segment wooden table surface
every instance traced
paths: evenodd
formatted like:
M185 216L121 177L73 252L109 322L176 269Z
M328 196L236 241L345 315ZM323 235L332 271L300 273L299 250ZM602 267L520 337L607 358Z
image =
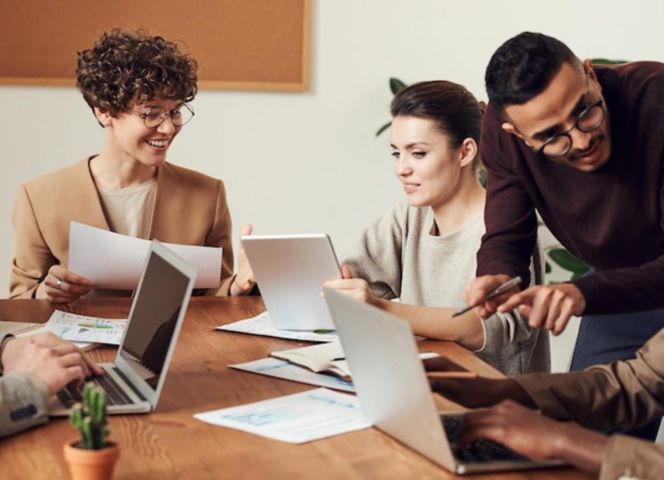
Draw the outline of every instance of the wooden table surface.
M261 358L276 350L297 347L306 343L225 332L213 331L214 326L259 314L264 308L259 298L221 298L200 297L192 298L157 409L149 415L110 416L111 438L120 444L121 452L114 479L221 479L243 478L280 479L329 478L362 479L452 478L456 477L375 428L363 430L301 445L283 443L234 430L210 425L193 419L193 414L298 392L317 387L230 369L227 365ZM0 479L68 479L67 468L62 456L62 445L77 436L65 419L52 419L49 424L0 440ZM16 321L47 321L53 307L43 300L0 300L0 319ZM496 371L464 349L453 343L424 341L421 348L438 352L483 375L500 376ZM69 309L76 313L115 318L127 317L129 306L128 299L97 299L92 303L80 303ZM505 474L475 475L471 479L586 479L590 476L569 468ZM97 361L111 361L116 349L102 348L88 352ZM454 404L441 400L442 407L454 409Z

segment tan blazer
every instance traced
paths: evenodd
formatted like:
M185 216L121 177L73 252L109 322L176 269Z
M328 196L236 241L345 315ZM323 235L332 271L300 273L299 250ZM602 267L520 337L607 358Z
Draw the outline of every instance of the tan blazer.
M584 371L565 374L537 374L520 376L514 378L529 394L544 414L561 419L572 419L585 426L599 430L632 428L646 424L661 417L664 413L664 329L662 329L643 346L632 360L615 362L608 365L592 367ZM614 435L610 438L607 451L603 460L600 479L615 479L623 475L649 479L661 478L664 471L664 446L621 435Z
M68 262L69 225L71 220L110 231L87 159L66 168L23 184L19 189L13 211L13 222L16 238L16 255L12 263L10 278L10 298L32 298L39 283L44 279L52 265L61 264L66 267ZM223 247L221 280L222 284L219 290L209 292L223 295L228 294L233 268L233 258L230 216L223 182L194 171L166 163L157 170L157 190L148 238L166 242L195 245Z

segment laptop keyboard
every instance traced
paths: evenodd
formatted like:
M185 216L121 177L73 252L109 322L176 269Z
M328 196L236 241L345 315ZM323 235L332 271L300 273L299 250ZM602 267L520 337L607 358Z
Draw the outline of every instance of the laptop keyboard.
M465 463L482 463L493 462L514 461L519 462L531 460L495 442L484 439L478 439L461 450L458 446L458 438L464 416L450 415L443 415L441 420L451 446L457 459Z
M131 399L122 389L117 383L112 376L105 373L103 375L90 377L86 378L86 381L91 381L100 387L105 391L108 405L125 405L135 403ZM57 396L60 401L66 408L70 408L76 403L82 401L82 386L69 385L57 392Z

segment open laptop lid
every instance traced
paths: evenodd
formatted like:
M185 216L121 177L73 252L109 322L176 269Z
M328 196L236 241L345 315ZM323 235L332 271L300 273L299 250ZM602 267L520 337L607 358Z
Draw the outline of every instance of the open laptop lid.
M322 285L325 281L340 278L340 268L329 236L325 234L310 234L306 235L282 235L242 236L241 241L261 292L262 297L274 326L279 329L302 330L333 329L334 325L320 293Z
M353 382L363 410L372 424L449 470L454 471L456 463L443 429L410 326L407 322L366 304L358 302L343 294L325 287L324 291L352 376Z
M133 301L129 315L129 320L114 363L147 400L154 410L161 393L174 349L188 305L196 275L196 270L166 247L154 239L150 246L144 267Z

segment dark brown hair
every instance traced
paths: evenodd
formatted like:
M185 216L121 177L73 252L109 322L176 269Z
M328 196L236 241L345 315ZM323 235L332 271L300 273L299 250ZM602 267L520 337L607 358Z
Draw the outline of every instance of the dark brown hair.
M543 34L530 32L524 32L508 40L495 51L490 60L485 73L485 83L489 101L502 115L506 106L524 104L545 90L565 62L577 68L582 68L582 63L565 44L554 38Z
M158 97L186 102L192 101L197 92L197 63L193 58L179 51L177 45L158 36L148 36L141 32L129 32L115 29L102 35L92 48L78 52L77 71L77 85L89 106L107 111L113 116L128 111L135 101L145 102Z
M483 110L482 106L466 88L453 82L440 80L415 83L399 91L392 101L390 110L393 117L402 116L411 116L434 120L441 131L449 137L451 148L459 148L466 138L473 138L479 146Z

